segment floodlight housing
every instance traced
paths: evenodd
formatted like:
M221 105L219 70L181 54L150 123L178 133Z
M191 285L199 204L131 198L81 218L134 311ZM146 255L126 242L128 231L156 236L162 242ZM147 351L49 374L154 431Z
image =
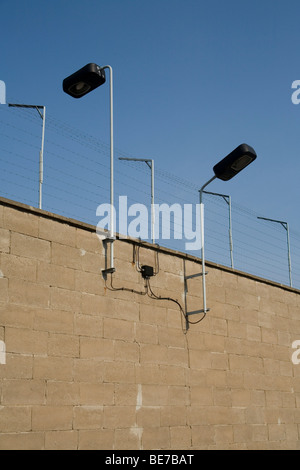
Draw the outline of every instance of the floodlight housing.
M228 181L256 159L257 156L256 153L252 147L246 144L241 144L239 146L213 167L214 172L216 177L224 181Z
M63 80L63 91L75 98L79 98L85 95L91 91L105 83L106 79L105 70L96 64L94 63L90 63L85 66L76 72L69 76Z

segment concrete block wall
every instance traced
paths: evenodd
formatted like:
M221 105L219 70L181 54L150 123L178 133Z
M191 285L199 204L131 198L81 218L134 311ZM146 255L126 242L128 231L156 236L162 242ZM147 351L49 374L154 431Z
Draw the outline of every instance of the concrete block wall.
M119 240L114 243L116 272L111 287L110 276L106 286L101 273L105 263L105 251L92 227L4 199L0 199L0 340L6 349L6 364L0 363L0 449L160 449L164 450L231 449L299 449L300 399L300 366L292 363L292 342L300 338L300 295L299 291L212 264L207 265L207 301L211 310L204 320L185 331L185 321L177 304L169 300L159 300L138 294L144 291L144 282L133 261L138 242ZM184 276L200 273L199 259L159 248L159 273L150 280L152 290L158 296L172 298L191 311L202 307L201 277L188 280L188 292L184 294ZM141 245L139 251L141 264L154 265L155 255L150 245ZM197 321L200 316L194 315L190 321Z

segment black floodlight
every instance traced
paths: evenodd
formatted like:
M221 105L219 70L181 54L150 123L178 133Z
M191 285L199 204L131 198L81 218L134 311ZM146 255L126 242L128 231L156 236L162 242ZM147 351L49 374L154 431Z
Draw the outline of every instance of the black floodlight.
M228 181L247 166L255 160L257 156L256 153L252 147L246 144L241 144L234 150L229 154L222 160L213 167L213 170L217 178L218 178L224 181Z
M103 68L94 63L90 63L68 77L63 80L63 91L75 98L79 98L85 95L91 91L105 83L106 79L105 72Z

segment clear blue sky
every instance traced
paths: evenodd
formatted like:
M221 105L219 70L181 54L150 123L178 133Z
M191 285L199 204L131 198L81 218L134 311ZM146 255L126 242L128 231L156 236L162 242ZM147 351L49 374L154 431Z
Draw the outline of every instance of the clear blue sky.
M300 40L300 4L298 0L92 0L81 1L77 0L0 0L1 41L0 79L6 82L8 102L46 105L49 124L61 121L97 139L104 144L109 144L108 88L103 87L77 101L62 92L62 79L89 62L112 66L114 71L114 104L115 146L122 154L143 158L154 158L157 170L191 182L191 186L199 187L213 175L212 166L243 141L254 147L259 158L254 163L230 182L215 181L210 187L211 191L229 194L235 202L259 215L288 221L290 229L300 234L299 202L300 146L300 106L291 104L292 82L300 79L298 51ZM4 135L1 140L6 149L23 155L24 137L17 141L16 136L26 131L26 120L13 130L11 143ZM50 141L63 145L60 124L56 128L46 129L45 164L52 158L47 152L51 147ZM12 111L1 106L0 124L4 130L6 119L13 123ZM54 166L68 172L68 162L57 159ZM124 163L116 162L116 168L125 171ZM50 177L50 171L45 176L45 190ZM116 187L116 193L124 194L126 190ZM39 135L39 128L27 132ZM14 198L7 189L4 195ZM43 198L47 209L47 195ZM1 164L6 170L5 158ZM14 197L22 200L21 193ZM195 203L199 196L195 190Z

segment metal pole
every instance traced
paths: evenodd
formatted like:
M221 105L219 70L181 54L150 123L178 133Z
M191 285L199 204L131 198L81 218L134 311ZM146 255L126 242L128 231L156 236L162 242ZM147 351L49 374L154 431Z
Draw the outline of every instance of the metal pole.
M268 218L262 217L256 217L259 219L273 222L281 224L283 226L287 233L287 245L288 263L289 275L290 287L292 287L292 280L291 265L290 246L289 227L287 222L282 221Z
M151 234L152 242L154 245L155 241L155 210L154 201L154 160L152 159L131 158L128 157L119 157L119 160L145 162L150 169L151 171Z
M47 107L43 106L43 113L42 117L43 121L42 134L42 141L40 153L39 172L39 208L42 209L42 194L43 174L43 160L44 146L45 126L46 108Z
M234 269L233 254L233 249L232 230L232 223L231 204L231 197L228 195L223 194L219 193L212 192L206 191L202 191L206 194L209 194L222 197L228 205L229 207L229 242L230 254L231 264L231 268Z
M110 240L111 244L110 255L110 269L114 268L114 251L113 247L114 235L114 159L113 136L113 71L111 65L107 65L102 67L102 69L109 68L110 76Z
M8 105L9 107L26 108L35 108L38 112L43 121L42 132L42 138L41 149L39 155L39 209L42 209L42 195L43 173L43 159L44 147L45 125L46 107L44 106L31 105L21 104L15 104L9 103ZM40 109L43 109L43 113L41 113Z
M216 176L213 176L208 182L203 185L199 191L200 195L200 216L201 238L201 250L202 272L202 281L203 303L203 313L205 313L206 314L209 309L207 309L206 300L206 284L205 275L206 277L205 268L205 259L204 238L204 205L202 201L203 199L203 192L204 188L216 178Z
M152 237L152 242L154 245L155 241L155 217L154 194L154 160L151 160L151 217Z
M289 227L287 222L286 224L287 236L287 241L288 255L288 259L289 275L290 285L292 288L292 282L291 265L290 247L290 246Z
M231 198L229 195L229 235L230 245L230 249L231 265L232 269L234 269L233 254L233 249L232 232L232 223L231 206Z

